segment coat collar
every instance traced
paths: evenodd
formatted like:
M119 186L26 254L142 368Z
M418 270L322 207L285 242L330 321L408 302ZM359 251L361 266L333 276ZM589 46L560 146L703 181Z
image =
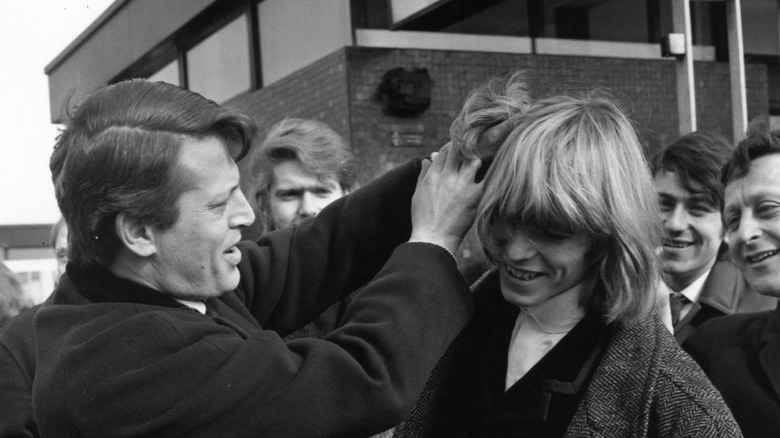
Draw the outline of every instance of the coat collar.
M710 306L726 315L733 314L737 309L740 297L744 292L746 288L737 268L729 258L722 258L712 268L703 286L698 302Z
M652 397L654 382L658 381L659 369L659 353L665 348L679 348L658 315L654 315L631 324L617 324L614 334L595 372L566 436L572 436L571 430L591 430L595 436L609 436L642 437L647 436L650 414L653 402ZM611 418L605 423L592 421L601 418Z
M69 263L66 268L66 273L58 286L55 290L60 300L71 298L72 291L71 284L75 286L84 301L95 303L127 303L142 304L178 308L188 308L168 295L161 292L127 279L121 278L116 276L106 269L97 267L89 268L78 267Z

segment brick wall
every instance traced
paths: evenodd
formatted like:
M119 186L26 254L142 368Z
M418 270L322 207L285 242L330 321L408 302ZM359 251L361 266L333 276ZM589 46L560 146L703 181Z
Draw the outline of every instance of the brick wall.
M611 90L626 104L648 157L677 136L677 113L674 62L662 60L648 60L480 53L444 51L348 48L348 65L353 147L358 151L369 178L411 157L434 150L447 141L449 125L459 110L468 92L491 76L508 73L521 69L530 69L542 90L554 85L583 86L601 86ZM414 119L385 116L375 94L383 73L395 67L427 68L433 80L431 108ZM700 129L711 129L732 138L729 74L726 63L696 63L697 111ZM747 65L748 110L749 118L768 111L767 73L764 64ZM424 133L425 144L421 150L390 148L390 134L396 130Z
M677 136L677 114L674 63L669 61L466 52L345 47L267 87L232 100L226 104L246 110L258 120L262 139L269 126L285 117L313 118L325 122L351 143L361 165L360 181L365 182L407 159L436 150L447 141L449 126L470 90L490 77L529 68L542 89L561 84L573 86L601 86L612 90L627 106L648 156ZM428 69L432 79L432 103L428 110L413 119L384 115L377 92L383 73L397 67L420 67ZM695 66L698 120L700 129L711 129L732 138L729 73L728 65L721 63L697 62ZM764 64L747 64L748 118L768 112L767 72ZM392 148L389 141L394 131L423 134L423 148Z

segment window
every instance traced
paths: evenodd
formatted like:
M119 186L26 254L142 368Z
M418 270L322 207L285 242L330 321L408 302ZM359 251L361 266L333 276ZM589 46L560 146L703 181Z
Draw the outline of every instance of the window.
M179 75L179 64L177 60L173 61L155 73L149 76L149 81L160 81L169 83L175 85L180 86Z
M513 0L500 2L451 25L442 29L443 32L472 34L518 36L530 36L527 10L528 8L526 0Z
M188 88L220 103L225 101L251 88L249 50L249 41L246 15L243 14L197 45L187 52L187 62Z

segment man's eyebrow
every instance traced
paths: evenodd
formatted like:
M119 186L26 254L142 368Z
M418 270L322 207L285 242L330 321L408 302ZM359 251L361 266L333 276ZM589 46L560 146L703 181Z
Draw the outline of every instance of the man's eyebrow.
M220 191L213 194L210 199L210 203L218 203L223 201L228 198L230 198L235 191L240 189L240 187L237 183L236 185L230 187L224 190L220 190Z
M690 198L691 201L698 202L703 202L712 203L714 199L714 198L711 194L704 192L699 192L697 193L693 193Z
M307 189L299 187L298 187L295 187L291 188L278 188L274 190L274 193L281 193L285 194L296 193L301 193L305 191Z

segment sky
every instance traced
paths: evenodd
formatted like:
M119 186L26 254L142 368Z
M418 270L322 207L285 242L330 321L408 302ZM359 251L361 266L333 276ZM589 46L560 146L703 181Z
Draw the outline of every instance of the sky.
M43 69L115 0L24 0L4 3L0 21L4 34L0 41L0 95L5 103L0 110L0 225L27 224L49 224L55 222L59 216L48 167L48 162L59 126L51 124L49 104L48 81Z

